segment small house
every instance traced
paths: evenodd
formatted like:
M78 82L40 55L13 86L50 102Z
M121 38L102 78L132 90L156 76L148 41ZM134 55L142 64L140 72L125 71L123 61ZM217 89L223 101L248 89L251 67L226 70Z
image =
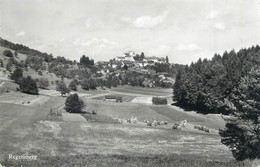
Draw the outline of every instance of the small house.
M122 102L122 97L120 96L105 96L104 100L107 101L120 102Z

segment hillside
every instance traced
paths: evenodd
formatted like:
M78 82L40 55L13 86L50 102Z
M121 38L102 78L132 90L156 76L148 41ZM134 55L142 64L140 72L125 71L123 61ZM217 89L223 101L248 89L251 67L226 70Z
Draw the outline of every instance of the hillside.
M59 56L55 57L51 54L43 53L20 44L16 44L0 38L0 56L2 63L2 68L0 75L1 79L8 79L8 77L17 67L23 70L23 77L31 76L33 79L46 78L49 82L48 89L55 89L55 83L59 80L64 80L67 85L74 79L78 80L80 84L85 84L84 89L89 89L90 84L93 84L92 88L99 87L108 87L106 88L116 87L120 85L128 85L140 87L156 87L171 88L175 81L175 77L178 70L183 68L182 65L166 63L164 59L153 57L145 57L142 59L151 64L140 64L140 58L136 60L132 57L132 61L121 59L114 59L108 62L100 62L94 63L94 60L84 55L81 57L80 62L69 60ZM10 57L3 55L4 51L11 51L12 56Z

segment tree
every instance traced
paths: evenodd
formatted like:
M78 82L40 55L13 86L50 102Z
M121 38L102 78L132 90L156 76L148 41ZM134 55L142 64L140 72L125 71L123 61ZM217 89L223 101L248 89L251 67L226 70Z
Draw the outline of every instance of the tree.
M77 80L72 80L69 85L69 88L74 91L77 91L77 84L78 86Z
M167 99L166 98L154 97L152 99L152 103L156 105L167 105Z
M140 60L140 56L141 55L137 54L133 57L135 61L139 61Z
M70 91L69 87L68 89L64 81L58 81L56 84L56 90L60 92L62 97L64 94L65 96L65 94L70 92Z
M3 53L4 56L9 57L13 57L13 53L9 50L4 50Z
M142 52L140 56L140 60L143 60L145 57L144 53Z
M86 67L93 66L94 64L94 60L93 59L89 59L89 57L86 57L84 54L80 59L80 64L84 65Z
M81 84L82 89L87 90L92 89L96 89L97 85L95 80L91 78L89 79L84 79L82 83Z
M23 72L22 69L18 68L17 67L11 75L10 74L10 79L15 81L17 84L23 76Z
M128 70L128 67L125 63L123 67L124 70Z
M260 52L254 47L246 49L243 49L238 52L237 53L233 50L229 52L224 52L221 58L220 54L215 54L211 61L206 59L205 58L202 62L200 58L196 63L191 63L191 66L186 66L184 71L180 74L177 75L175 84L174 85L174 94L175 98L179 104L185 107L193 108L199 112L208 113L216 113L229 114L232 112L229 107L229 99L233 90L238 87L239 80L244 76L248 75L251 67L256 66L260 64ZM160 65L155 65L156 72L166 70L165 67L161 67Z
M80 113L81 112L84 105L84 103L80 98L79 100L78 94L71 94L73 95L69 95L66 100L65 103L65 110L68 112L76 113Z
M14 55L17 59L18 55L18 54L15 50Z
M234 111L232 115L232 119L229 119L226 124L225 129L219 131L220 136L222 137L221 142L230 148L234 157L238 160L253 159L260 159L260 79L259 81L260 75L260 67L257 66L252 68L248 75L242 78L241 79L238 87L234 89L231 96L231 100L234 104L233 109Z
M45 89L49 86L49 82L47 78L39 78L37 84L38 87L44 89Z
M12 65L9 60L8 63L6 65L6 70L10 72L12 71L11 66L12 68Z
M4 64L2 59L0 59L0 66L3 67L4 67Z
M25 78L23 77L20 82L19 85L21 93L22 92L30 94L34 94L34 95L38 94L38 88L36 82L30 77L32 76L28 76Z
M40 57L36 56L27 56L26 60L25 61L26 64L30 66L28 67L30 67L36 71L37 71L43 67L43 63L44 59Z

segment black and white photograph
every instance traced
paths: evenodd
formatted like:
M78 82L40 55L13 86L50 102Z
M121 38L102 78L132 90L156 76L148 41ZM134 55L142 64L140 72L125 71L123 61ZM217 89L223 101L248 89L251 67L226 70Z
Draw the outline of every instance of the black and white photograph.
M260 167L260 0L0 0L0 167L134 167Z

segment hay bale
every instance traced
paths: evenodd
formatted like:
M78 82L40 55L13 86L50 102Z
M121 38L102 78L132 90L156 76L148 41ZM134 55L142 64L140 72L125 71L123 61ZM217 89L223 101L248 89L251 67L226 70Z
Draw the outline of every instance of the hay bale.
M184 121L180 121L182 122L180 123L182 127L185 127L187 123L187 120L182 120Z
M148 121L147 126L152 126L152 124L153 123L149 122Z
M156 127L158 125L158 121L154 120L152 123L152 127Z
M174 129L181 130L181 126L179 125L175 125L177 124L173 125L172 129Z
M211 132L209 128L205 128L204 131L208 133L210 133Z
M171 128L174 129L181 130L181 124L179 123L174 123L173 127Z
M137 123L137 118L135 117L133 117L130 119L131 123Z

